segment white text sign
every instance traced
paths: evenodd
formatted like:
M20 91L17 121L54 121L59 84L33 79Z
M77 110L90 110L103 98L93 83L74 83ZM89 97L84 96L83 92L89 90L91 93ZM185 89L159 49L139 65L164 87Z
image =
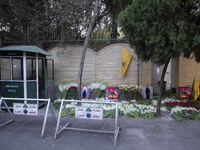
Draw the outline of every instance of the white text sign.
M37 116L38 114L38 104L29 104L17 103L13 103L13 113L16 115L24 115Z
M89 119L102 120L103 118L103 109L101 108L94 108L86 107L76 106L75 109L75 117L81 119Z

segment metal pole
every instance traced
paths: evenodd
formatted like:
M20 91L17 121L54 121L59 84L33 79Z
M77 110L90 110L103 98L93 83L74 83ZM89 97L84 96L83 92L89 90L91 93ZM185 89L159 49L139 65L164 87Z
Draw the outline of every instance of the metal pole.
M115 121L115 125L114 138L114 146L116 146L116 142L118 134L118 113L119 115L118 110L118 101L116 104L116 108Z
M56 139L58 133L59 134L62 130L66 129L69 130L84 131L89 132L106 133L110 133L114 134L114 146L116 146L116 143L119 131L119 127L118 123L119 117L119 106L118 102L108 102L110 103L104 102L88 101L72 100L62 100L61 103L59 114L57 122L56 130L55 132L54 139ZM60 131L59 128L59 127L61 116L63 106L63 102L64 104L65 102L69 102L84 103L88 103L105 104L114 104L116 105L115 122L115 126L114 131L108 131L98 130L94 130L78 128L72 128L68 127L71 123L69 122L65 125L64 126ZM64 106L65 111L68 116L68 112L65 105Z
M45 116L42 129L41 138L43 138L44 133L46 125L47 117L50 104L50 99L48 99L48 102L45 114Z
M36 90L37 94L37 99L39 99L39 80L38 76L39 78L38 69L38 53L36 53L36 84L37 92ZM37 104L39 104L39 101L37 101Z
M56 139L59 127L60 121L62 111L63 103L63 99L61 102L59 113L58 119L56 127L55 136L54 134L54 139Z
M70 120L70 117L67 109L66 106L65 102L63 102L64 104L64 108L67 115L68 120Z
M23 74L24 78L23 76L24 88L24 98L27 98L27 80L26 67L26 52L23 52ZM26 105L27 102L28 101L24 101Z
M10 61L10 72L11 82L13 79L13 70L12 67L13 69L12 61L12 57L9 57Z
M52 111L53 117L56 121L57 123L57 119L54 107L53 106L51 101L50 106Z
M7 110L10 114L14 121L16 121L14 116L10 110L5 100L3 98L2 100L3 102L7 109Z

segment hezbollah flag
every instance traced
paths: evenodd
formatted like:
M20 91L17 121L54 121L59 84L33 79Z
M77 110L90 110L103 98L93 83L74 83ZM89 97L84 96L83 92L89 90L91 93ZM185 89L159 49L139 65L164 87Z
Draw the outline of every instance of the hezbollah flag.
M131 60L133 55L127 50L124 48L123 47L122 61L122 70L121 74L124 75L125 75L127 69Z
M198 98L199 94L199 87L195 77L194 76L193 87L193 91L192 89L194 101L195 100Z

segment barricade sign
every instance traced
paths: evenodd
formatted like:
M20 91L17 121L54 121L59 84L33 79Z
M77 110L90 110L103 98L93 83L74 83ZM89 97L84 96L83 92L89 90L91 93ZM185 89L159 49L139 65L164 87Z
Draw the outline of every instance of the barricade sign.
M114 146L116 146L116 142L118 135L119 131L118 120L119 117L118 112L118 102L103 102L89 101L71 100L64 100L62 99L61 101L60 108L58 116L56 128L55 132L54 139L56 139L58 134L65 129L69 130L84 131L102 133L109 133L114 135ZM115 110L116 108L115 119L115 126L113 131L96 130L88 129L76 128L68 127L72 124L70 121L70 117L68 111L66 107L66 102L69 103L69 102L78 103L90 103L101 104L105 104L116 105ZM86 119L103 120L103 109L98 107L91 107L75 106L75 117L78 119ZM62 111L63 107L64 108L67 115L67 119L69 120L59 131L60 122Z
M55 112L50 99L41 99L25 98L11 98L1 97L0 102L3 103L10 115L11 115L12 119L4 123L0 124L0 127L6 124L16 120L14 116L15 115L37 116L38 114L38 106L37 104L23 103L13 103L13 114L9 108L6 101L11 101L9 100L16 101L42 101L47 102L47 105L44 117L44 119L41 134L41 138L43 138L45 129L46 128L47 114L48 116L49 107L51 107L53 114L53 115L56 120L56 117Z
M86 107L76 106L75 109L75 117L81 119L87 119L102 120L103 118L103 109L101 108L96 108Z
M16 115L24 115L33 116L37 116L38 114L38 104L29 104L17 103L13 103L13 113Z

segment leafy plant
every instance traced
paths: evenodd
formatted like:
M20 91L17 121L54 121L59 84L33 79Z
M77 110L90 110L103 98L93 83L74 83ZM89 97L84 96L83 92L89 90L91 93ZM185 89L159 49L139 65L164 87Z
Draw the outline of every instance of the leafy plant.
M69 114L70 117L74 117L75 115L75 109L73 108L67 108L67 110ZM61 115L63 117L67 117L67 115L65 111L65 109L63 109Z
M99 98L102 96L105 96L105 91L108 85L108 83L101 81L92 81L91 84L90 82L88 86L90 90L90 99L94 99Z
M77 87L72 86L72 87L69 88L67 92L67 99L76 99L77 91Z
M77 83L73 81L66 81L61 83L60 83L58 87L59 91L59 99L67 99L65 98L72 99L76 99L76 96L73 96L77 94L75 94L75 90L71 88L77 88Z
M59 92L59 94L58 98L61 99L65 99L67 94L67 90L63 90L62 92Z
M141 95L139 90L141 90L141 87L139 87L136 85L119 85L118 88L119 86L118 95L119 99L124 100L130 100L137 99L141 98Z
M148 105L152 105L152 101L144 99L143 100L139 100L138 99L137 104Z

